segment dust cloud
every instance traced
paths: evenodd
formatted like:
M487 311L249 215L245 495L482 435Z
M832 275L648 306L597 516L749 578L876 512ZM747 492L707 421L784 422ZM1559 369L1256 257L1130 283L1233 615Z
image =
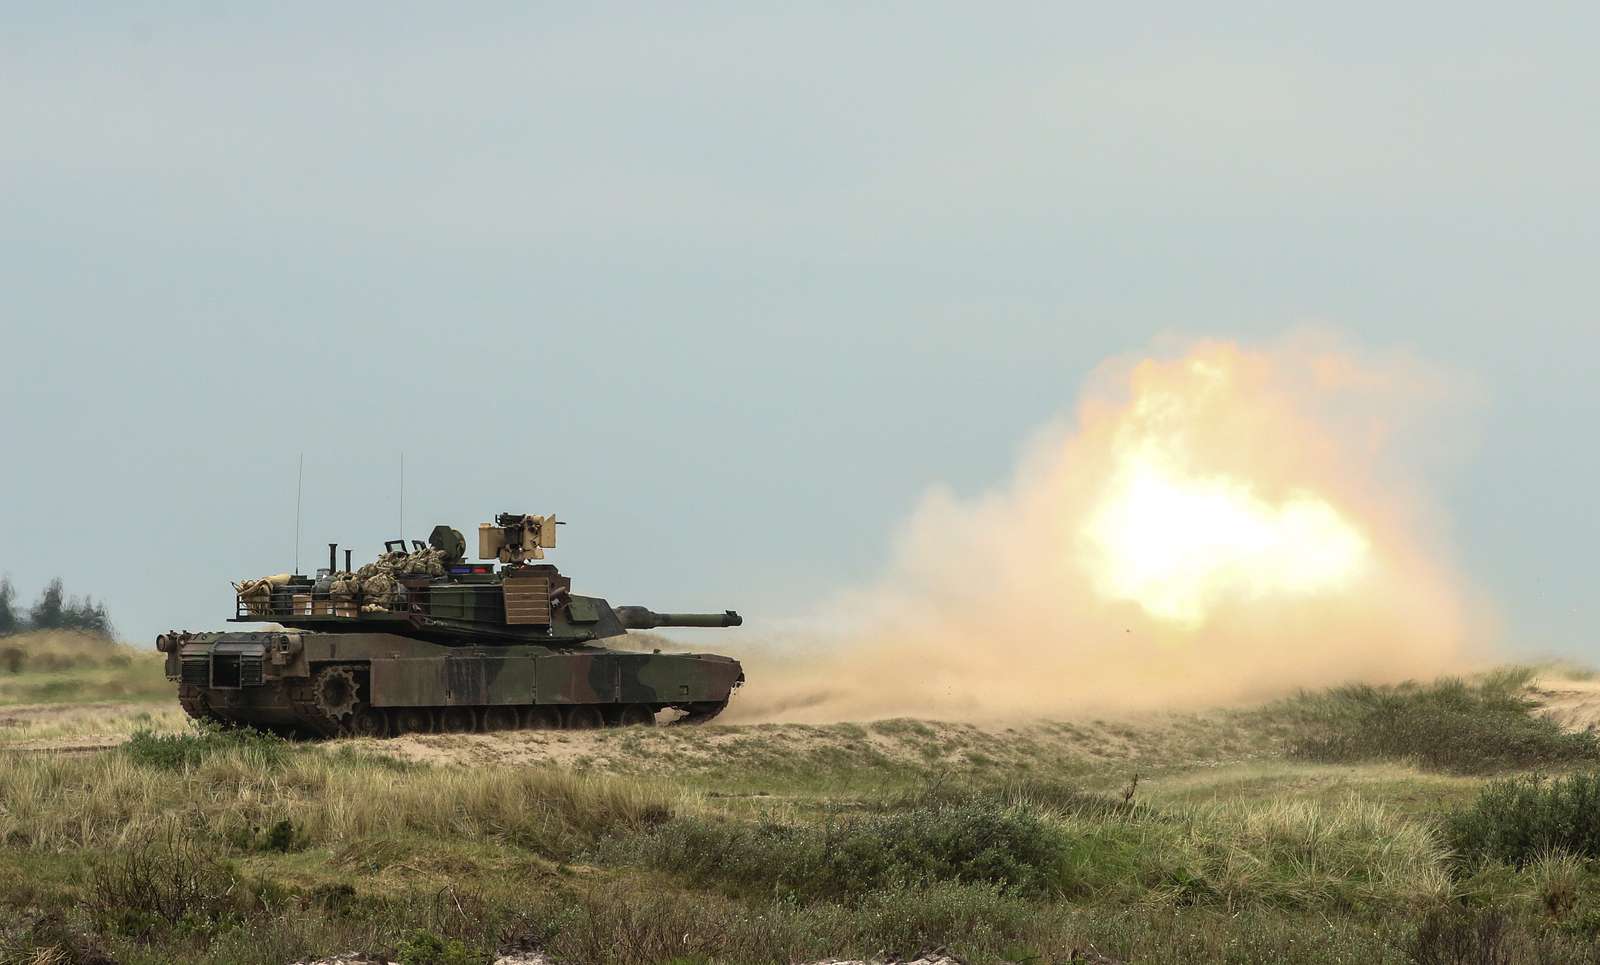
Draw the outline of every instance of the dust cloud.
M1451 570L1417 455L1436 436L1421 416L1451 398L1449 380L1415 362L1362 356L1331 336L1302 333L1264 346L1211 341L1163 345L1144 358L1110 360L1091 376L1071 423L1041 431L1004 487L966 500L941 487L928 492L899 535L891 565L879 580L823 606L792 639L744 654L749 682L723 719L821 722L905 715L947 719L983 719L1211 706L1355 679L1384 682L1461 668L1485 637L1485 619Z

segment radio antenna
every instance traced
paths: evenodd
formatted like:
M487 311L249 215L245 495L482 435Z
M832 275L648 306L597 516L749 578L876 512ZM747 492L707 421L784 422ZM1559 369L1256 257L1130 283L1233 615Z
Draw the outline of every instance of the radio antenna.
M294 573L299 575L299 557L302 527L303 469L303 450L299 455L297 474L297 492L294 564Z
M404 522L404 501L405 487L404 473L405 467L403 450L400 455L399 476L399 522L400 526L397 535L403 542L405 533Z

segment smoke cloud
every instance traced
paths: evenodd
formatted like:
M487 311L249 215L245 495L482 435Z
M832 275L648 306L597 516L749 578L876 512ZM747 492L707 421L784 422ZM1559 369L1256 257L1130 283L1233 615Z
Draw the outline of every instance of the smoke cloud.
M1261 347L1212 340L1161 346L1148 357L1108 361L1088 381L1072 423L1040 432L1005 486L967 500L939 487L927 493L899 536L892 564L876 584L845 594L814 615L815 630L746 659L749 683L727 715L734 720L826 721L903 715L969 719L1215 705L1352 679L1384 681L1434 674L1464 665L1483 625L1445 559L1416 455L1422 415L1450 396L1446 379L1416 363L1362 356L1328 336L1302 334Z

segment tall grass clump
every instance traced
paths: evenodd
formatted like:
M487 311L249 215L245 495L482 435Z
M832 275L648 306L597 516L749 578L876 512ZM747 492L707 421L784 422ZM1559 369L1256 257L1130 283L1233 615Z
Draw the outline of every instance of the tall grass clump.
M1332 910L1433 907L1453 893L1446 848L1431 827L1355 797L1333 806L1286 799L1248 805L1215 805L1173 810L1134 805L1120 800L1057 793L1053 808L950 792L937 801L819 823L733 822L693 816L672 821L644 835L609 839L591 854L600 863L638 865L680 876L686 884L734 894L764 893L811 901L849 902L875 890L949 883L989 887L1005 897L1122 903L1150 900L1170 907L1211 906L1234 912L1251 906Z
M254 735L223 732L185 735L186 741L147 736L133 750L82 757L0 756L0 844L23 848L122 847L160 827L172 814L184 813L189 834L221 843L259 840L263 831L291 822L295 848L399 836L441 841L489 839L512 843L554 859L568 858L607 835L639 833L669 820L682 797L638 781L576 774L557 768L454 768L421 766L399 769L382 760L329 754Z
M943 806L988 806L994 808L1023 808L1052 817L1131 817L1144 813L1145 809L1134 798L1136 784L1130 784L1120 795L1086 791L1072 784L1049 778L1027 777L1019 780L993 784L939 781L873 802L870 806L886 811Z
M282 738L247 728L229 729L202 723L192 733L161 733L148 730L136 731L122 747L121 752L138 765L168 770L191 770L217 755L236 755L261 768L281 768L293 751L288 742Z
M1044 896L1060 892L1066 871L1069 843L1058 828L1028 809L956 804L869 815L817 825L794 825L768 821L747 824L692 817L676 819L646 834L613 840L599 852L605 860L636 863L681 875L694 884L722 887L734 894L757 890L804 899L841 900L886 887L943 882L990 884L1006 895Z
M1521 867L1547 853L1559 852L1600 859L1600 771L1579 772L1558 779L1542 779L1537 776L1492 782L1472 805L1453 814L1447 824L1448 839L1461 857L1501 861Z
M1320 762L1341 763L1380 760L1409 760L1427 769L1466 774L1481 774L1600 760L1600 740L1590 733L1566 733L1558 724L1537 714L1535 703L1524 694L1532 671L1512 670L1490 675L1473 682L1447 677L1429 684L1408 683L1395 686L1349 685L1318 694L1303 694L1272 709L1287 715L1303 729L1290 743L1291 755Z
M1217 903L1231 910L1256 905L1341 910L1398 906L1428 907L1446 899L1451 892L1446 849L1427 825L1406 819L1381 806L1353 796L1331 807L1287 797L1251 806L1223 805L1200 807L1186 814L1180 832L1161 847L1151 847L1145 857L1162 875L1151 879L1152 889L1179 904Z

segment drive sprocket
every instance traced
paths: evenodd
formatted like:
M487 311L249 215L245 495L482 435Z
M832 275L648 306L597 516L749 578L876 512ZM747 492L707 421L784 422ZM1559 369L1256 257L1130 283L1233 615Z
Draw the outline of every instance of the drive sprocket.
M355 674L347 667L327 667L316 673L312 686L313 699L317 709L329 719L338 722L353 715L359 702L359 685Z

